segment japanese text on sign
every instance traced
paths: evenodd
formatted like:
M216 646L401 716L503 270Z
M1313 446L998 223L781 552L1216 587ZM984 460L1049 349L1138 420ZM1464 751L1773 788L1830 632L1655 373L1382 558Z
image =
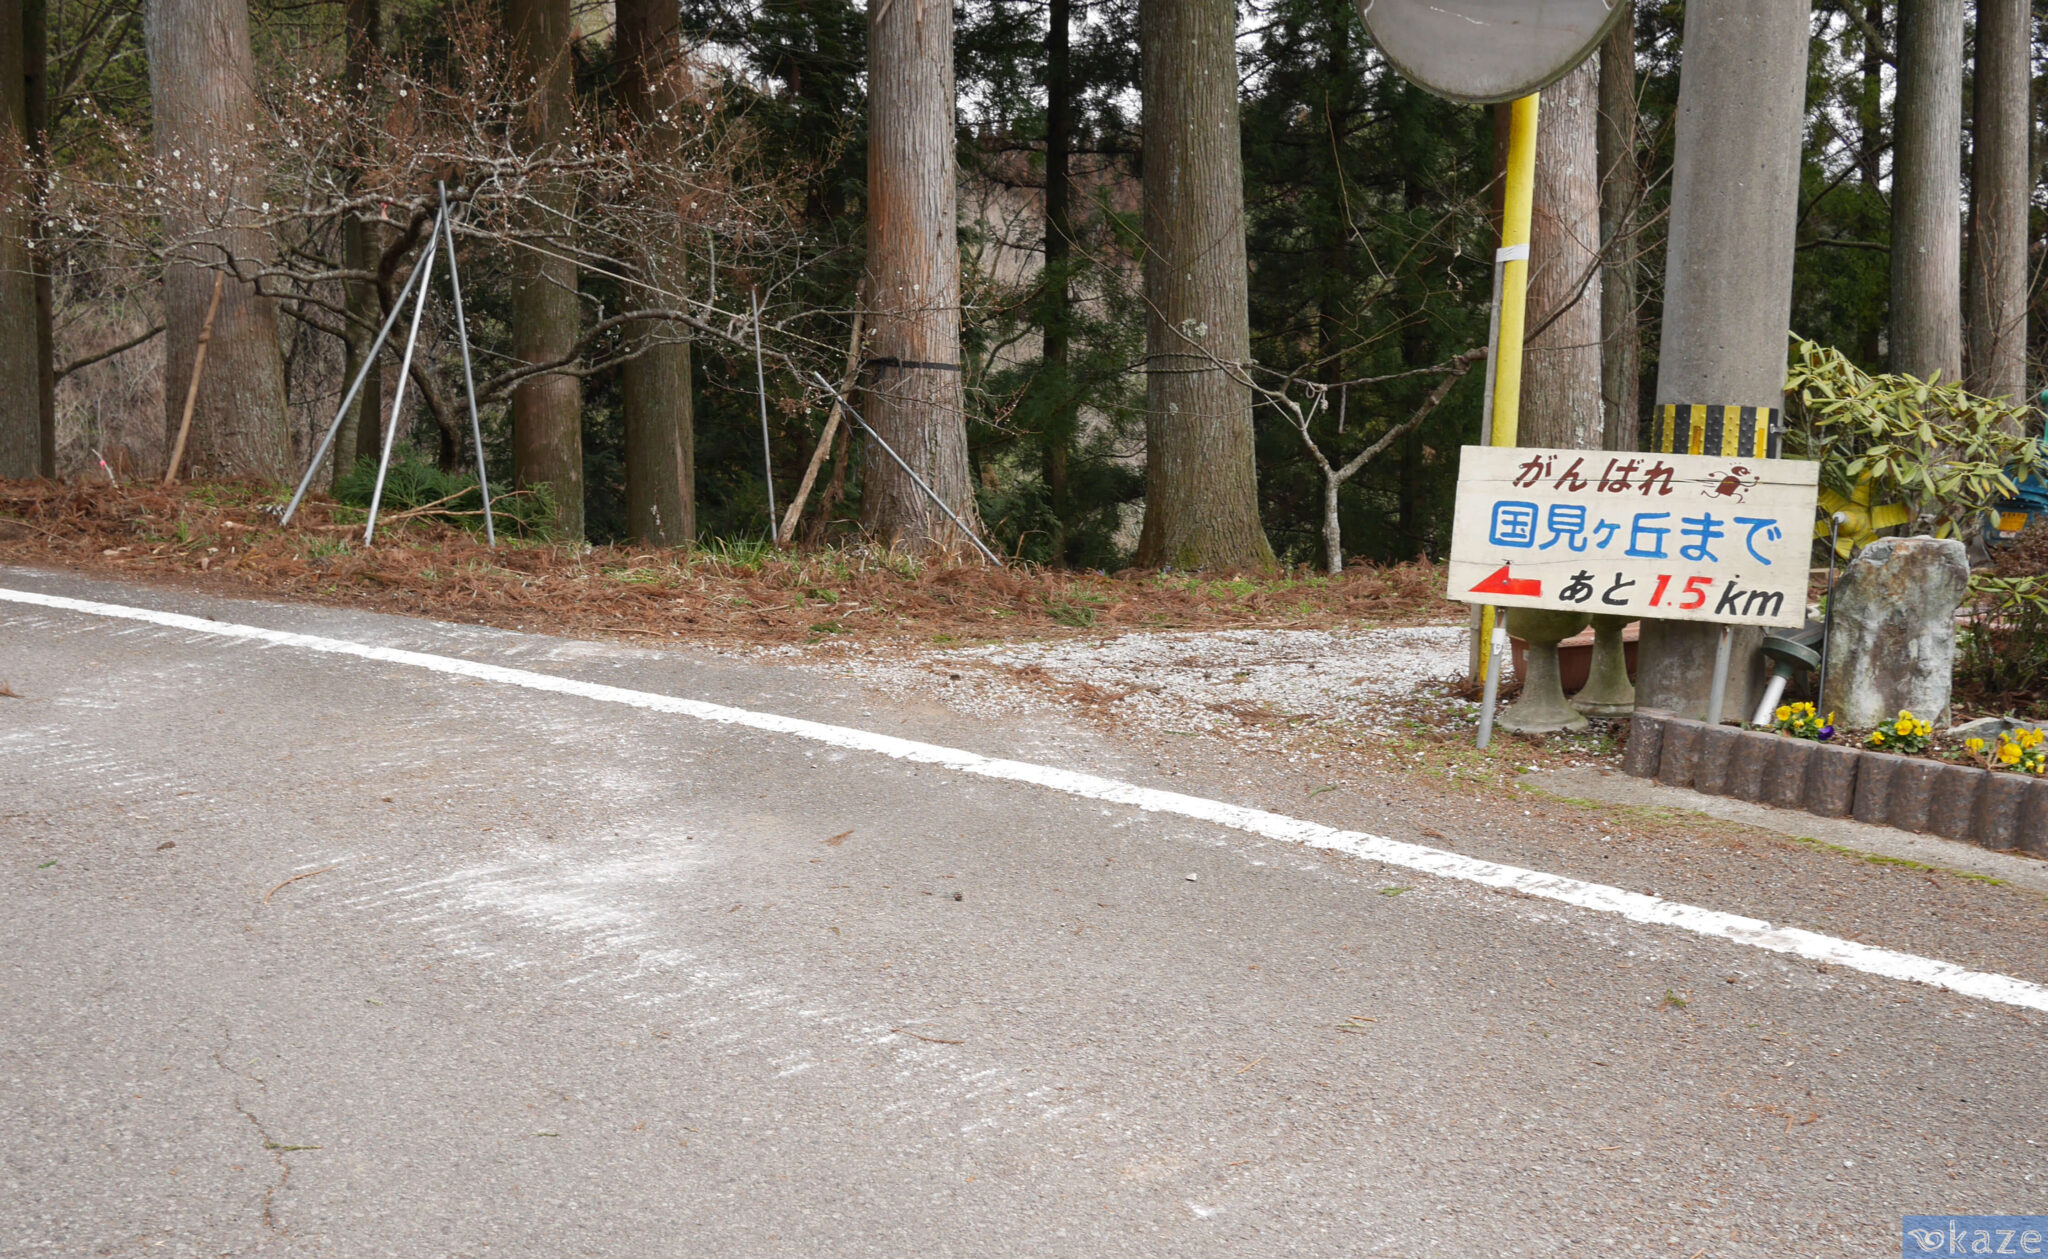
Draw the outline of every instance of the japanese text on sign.
M1783 626L1803 622L1819 465L1811 462L1686 455L1467 446L1462 450L1449 577L1449 597L1470 602L1673 619Z

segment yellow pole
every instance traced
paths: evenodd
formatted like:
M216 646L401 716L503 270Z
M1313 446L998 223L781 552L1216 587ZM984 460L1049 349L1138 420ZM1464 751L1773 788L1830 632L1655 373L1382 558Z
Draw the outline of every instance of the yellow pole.
M1521 383L1539 98L1533 94L1512 102L1502 218L1500 307L1494 380L1491 443L1498 448L1517 445ZM1482 609L1480 643L1482 683L1491 664L1496 609L1490 604Z

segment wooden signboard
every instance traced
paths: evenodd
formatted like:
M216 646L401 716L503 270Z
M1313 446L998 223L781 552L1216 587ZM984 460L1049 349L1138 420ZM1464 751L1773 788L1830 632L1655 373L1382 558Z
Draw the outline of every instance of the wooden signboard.
M1462 448L1448 584L1449 598L1474 603L1717 623L1794 626L1804 623L1819 464L1813 462L1725 456L1470 446Z

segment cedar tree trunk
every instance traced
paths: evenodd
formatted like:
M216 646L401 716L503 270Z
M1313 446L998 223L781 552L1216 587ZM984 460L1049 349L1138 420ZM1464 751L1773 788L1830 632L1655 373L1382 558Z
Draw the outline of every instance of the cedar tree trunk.
M1947 381L1959 378L1962 364L1961 254L1961 201L1960 184L1964 0L1902 0L1898 26L1899 74L1895 108L1891 254L1890 349L1892 370L1927 377L1938 371Z
M1601 277L1598 262L1602 220L1597 140L1599 106L1598 59L1590 58L1542 92L1537 144L1528 294L1531 329L1542 327L1527 343L1518 441L1528 446L1585 449L1601 448L1605 433L1602 392Z
M382 370L371 370L357 399L353 416L345 419L336 437L332 457L332 481L337 484L351 471L359 452L377 451L381 442ZM347 0L345 10L346 90L367 95L374 71L373 61L381 40L381 0ZM345 303L348 333L344 358L345 381L353 381L384 317L377 280L363 279L345 284ZM343 227L345 266L352 271L378 273L381 264L382 236L379 219L360 214L347 220Z
M1976 44L1973 165L1969 266L1969 379L1972 392L2018 402L2025 393L2028 267L2031 16L2028 0L1979 0Z
M952 11L950 0L894 0L869 7L868 249L871 358L865 400L867 422L971 528L979 528L964 423L961 362ZM968 543L888 454L869 443L863 469L863 524L874 537L917 551L950 550Z
M1614 27L1599 53L1599 115L1597 145L1601 176L1600 230L1605 253L1601 278L1601 362L1604 444L1609 450L1635 450L1639 447L1641 331L1638 316L1636 244L1633 237L1642 182L1637 156L1638 113L1636 97L1635 26L1632 0L1630 12Z
M166 450L176 439L217 268L232 261L245 271L265 261L273 247L266 233L248 223L245 207L262 200L261 173L239 143L257 114L246 0L149 0L145 22L156 156L182 197L164 215L171 253L164 279ZM294 464L275 303L256 286L229 276L224 284L191 426L185 470L193 479L244 476L289 480Z
M1050 404L1042 419L1043 470L1052 520L1051 554L1054 565L1066 564L1066 528L1071 509L1067 465L1077 430L1078 401L1070 382L1069 345L1072 305L1070 281L1072 246L1070 163L1073 128L1071 92L1071 0L1050 0L1046 50L1046 81L1047 93L1044 261L1041 302L1042 361L1039 373Z
M33 205L28 173L14 159L26 155L29 130L24 50L26 28L22 0L0 0L0 478L29 478L41 472L41 351L34 275L31 260Z
M693 398L691 388L691 348L681 324L665 320L643 320L626 330L628 342L642 348L621 368L628 530L633 539L651 546L670 547L688 544L695 534ZM633 124L647 131L657 152L670 153L675 132L672 112L681 104L677 72L680 14L675 0L617 0L615 53L620 68L619 97ZM651 274L664 289L680 292L683 278L682 251L654 240L646 241ZM651 292L646 298L653 304L674 305Z
M1144 290L1147 303L1147 466L1145 514L1136 558L1141 565L1181 568L1270 568L1275 560L1259 520L1250 387L1238 378L1249 360L1248 291L1234 7L1230 0L1140 0L1143 167Z
M583 462L580 435L581 383L575 375L547 373L527 377L514 388L511 401L515 485L522 487L547 485L555 496L557 532L572 540L582 539L584 526ZM536 87L519 128L519 144L529 152L543 153L558 145L570 126L572 79L571 50L572 27L569 0L507 0L508 22L515 53ZM511 253L513 359L524 366L567 361L576 351L580 322L575 263L521 247ZM538 188L534 195L557 211L567 213L573 202L573 188L557 185ZM529 211L528 230L544 239L558 232L558 217L537 205Z

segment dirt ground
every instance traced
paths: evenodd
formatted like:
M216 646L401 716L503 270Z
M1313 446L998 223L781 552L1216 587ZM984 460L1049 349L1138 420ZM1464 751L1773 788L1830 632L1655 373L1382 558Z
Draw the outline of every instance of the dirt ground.
M238 594L279 597L588 637L669 638L713 645L790 644L834 640L903 644L1050 639L1135 630L1293 629L1457 623L1465 608L1442 599L1442 570L1423 564L1355 568L1336 578L1312 572L1224 577L1163 572L1081 573L1018 565L997 569L976 560L927 561L875 548L778 552L760 545L658 550L502 541L495 551L463 528L431 518L385 515L374 546L361 546L361 512L315 497L287 529L278 526L276 489L254 485L122 486L0 481L0 560Z

